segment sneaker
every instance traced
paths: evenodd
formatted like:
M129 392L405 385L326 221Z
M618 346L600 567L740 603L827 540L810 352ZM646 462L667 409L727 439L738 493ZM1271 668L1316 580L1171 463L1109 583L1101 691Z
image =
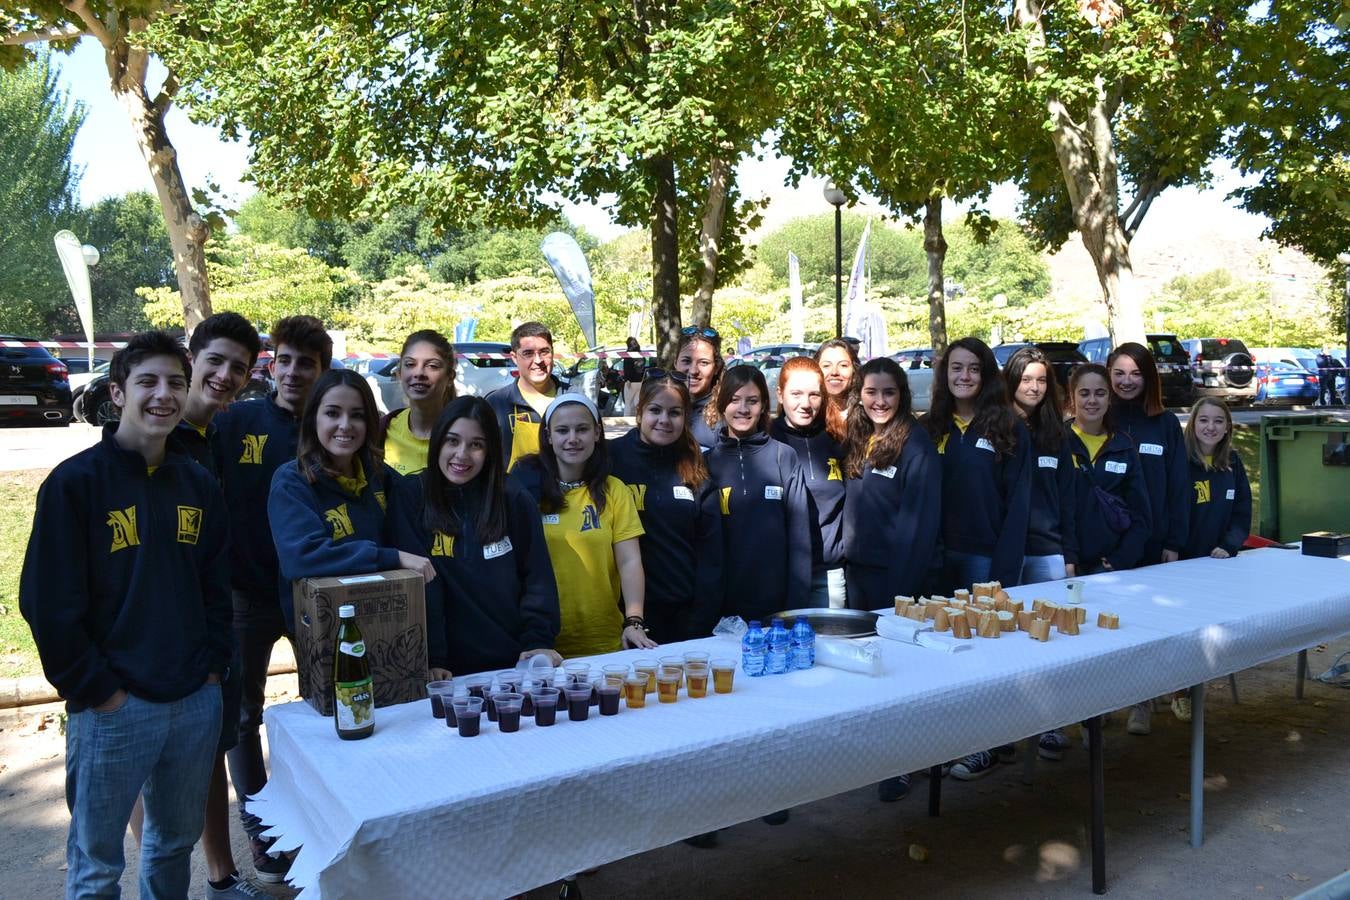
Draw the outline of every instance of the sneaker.
M1061 761L1070 743L1061 728L1040 734L1038 741L1038 757L1054 761ZM1084 740L1086 745L1086 729L1084 729Z
M906 774L892 778L886 779L878 784L878 799L883 802L894 802L900 800L908 794L910 787L910 774Z
M1151 700L1131 706L1127 721L1127 733L1134 735L1147 735L1151 733Z
M788 822L790 818L790 810L783 810L761 817L762 821L766 824L772 826L776 826L784 824Z
M1182 696L1176 696L1171 701L1171 709L1176 719L1182 722L1190 722L1192 719L1192 706L1191 701L1188 697Z
M256 880L270 884L280 883L284 881L292 864L292 858L284 853L275 856L270 854L270 849L276 839L251 838L250 843Z
M994 755L988 751L981 751L965 757L951 766L951 775L960 780L966 781L979 779L990 773L997 764Z
M232 877L232 882L228 887L216 888L208 881L206 897L210 900L251 900L251 898L264 898L269 897L257 885L235 873Z
M1005 744L997 747L990 751L994 756L996 761L1000 763L1009 764L1015 762L1017 755L1016 745L1012 744Z

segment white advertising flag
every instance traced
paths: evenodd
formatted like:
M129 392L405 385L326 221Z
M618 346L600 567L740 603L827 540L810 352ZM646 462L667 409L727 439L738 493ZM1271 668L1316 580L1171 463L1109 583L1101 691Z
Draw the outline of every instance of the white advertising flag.
M803 305L803 294L801 281L799 260L795 253L788 252L789 272L791 342L801 344L804 340Z

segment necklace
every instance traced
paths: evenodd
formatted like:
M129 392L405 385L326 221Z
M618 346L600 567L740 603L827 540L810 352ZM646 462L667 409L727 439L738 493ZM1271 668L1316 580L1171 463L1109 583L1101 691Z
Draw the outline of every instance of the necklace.
M564 493L586 485L586 480L572 481L566 481L559 479L558 483Z

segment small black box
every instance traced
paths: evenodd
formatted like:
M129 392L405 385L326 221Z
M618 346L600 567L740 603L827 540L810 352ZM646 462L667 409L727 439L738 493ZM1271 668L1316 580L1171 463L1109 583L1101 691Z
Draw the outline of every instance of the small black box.
M1319 531L1302 535L1302 555L1330 558L1337 558L1341 556L1350 555L1350 534L1346 533Z

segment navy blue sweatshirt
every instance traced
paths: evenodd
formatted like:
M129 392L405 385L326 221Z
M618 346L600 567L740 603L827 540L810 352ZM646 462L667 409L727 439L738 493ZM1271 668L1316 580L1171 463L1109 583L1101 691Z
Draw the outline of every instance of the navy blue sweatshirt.
M502 540L484 545L472 527L453 535L430 531L424 523L424 488L427 471L396 480L389 517L390 540L396 548L430 559L438 577L426 585L429 664L461 674L513 668L523 651L552 648L560 626L558 593L536 501L512 479L506 485L507 531ZM454 490L453 503L462 523L481 508L481 488L472 484L466 490Z
M842 473L842 451L840 445L826 430L823 421L810 429L800 430L790 425L782 415L773 420L770 431L771 437L791 447L797 455L815 513L815 524L812 534L813 566L834 569L843 565L843 512L845 504L846 489Z
M1130 569L1142 564L1145 546L1152 529L1151 507L1140 458L1131 439L1121 431L1110 435L1093 461L1080 437L1070 431L1068 440L1076 473L1076 541L1066 554L1066 562L1077 566L1080 575L1102 570L1101 559L1107 560L1113 570ZM1123 534L1109 527L1102 513L1094 486L1123 500L1129 511L1130 525Z
M501 433L504 463L508 468L512 468L513 456L521 457L537 452L542 426L542 416L524 400L518 380L490 392L485 398L496 416ZM531 431L532 441L529 447L517 452L514 447L514 436L518 425ZM569 386L553 378L555 394L567 392Z
M1069 443L1065 438L1061 442L1057 453L1047 453L1033 443L1031 450L1033 470L1026 551L1027 556L1071 555L1066 549L1074 541L1076 530L1076 515L1075 468Z
M212 450L212 440L214 432L214 425L209 423L203 431L185 421L181 421L175 428L169 439L170 443L174 444L196 462L204 467L219 481L219 476Z
M236 402L213 419L212 450L228 511L231 537L229 581L232 587L255 600L270 603L281 603L283 599L277 596L278 567L268 514L268 499L274 474L282 465L295 459L299 432L298 419L277 404L274 395L268 398ZM283 602L289 607L291 594L287 589Z
M171 443L162 462L151 475L144 457L115 443L115 423L105 426L102 441L57 465L40 489L19 588L20 609L31 628L47 678L74 713L106 702L119 688L151 702L178 701L201 687L210 673L224 674L232 655L232 607L228 585L228 534L223 498L214 477Z
M723 615L737 615L746 620L763 619L777 611L808 606L811 577L811 515L805 481L794 451L762 432L743 440L728 435L724 425L719 429L718 442L707 457L712 479L719 489L723 517L724 575Z
M1249 481L1238 452L1230 450L1230 468L1227 472L1209 468L1192 460L1188 461L1191 490L1191 506L1189 516L1189 536L1181 558L1205 557L1221 546L1230 556L1236 554L1250 534L1252 514L1252 498Z
M1117 428L1131 437L1139 453L1149 497L1152 516L1152 528L1141 562L1146 565L1160 562L1163 549L1180 552L1185 546L1189 532L1190 490L1189 470L1182 429L1175 414L1165 411L1155 416L1146 416L1141 404L1116 400L1114 408L1117 418Z
M1033 457L1030 433L1023 424L1017 422L1016 445L1010 455L997 455L990 440L969 427L963 432L953 421L946 436L937 438L937 450L942 459L942 535L945 550L991 557L990 578L1011 587L1019 583L1026 548L1030 501Z
M893 466L878 471L866 463L861 477L847 480L848 499L844 506L844 555L850 565L860 565L889 570L888 582L897 594L914 595L922 590L937 547L941 517L942 493L941 463L932 440L924 429L913 422L899 458Z
M723 531L719 491L710 479L693 490L683 483L676 468L674 448L658 447L643 442L636 427L609 444L613 475L630 487L645 532L640 541L645 578L645 609L652 612L658 607L688 609L691 634L710 635L721 613L723 598Z
M383 464L375 467L365 453L360 454L367 483L359 495L351 493L333 477L315 468L313 485L302 476L297 459L280 467L274 476L267 504L279 569L278 593L288 630L294 633L294 619L292 581L303 578L365 574L399 568L398 551L385 542L386 488L399 478Z
M713 391L692 401L689 422L691 433L699 445L706 451L714 448L718 441L717 426L708 425L705 417L708 404L713 400Z

